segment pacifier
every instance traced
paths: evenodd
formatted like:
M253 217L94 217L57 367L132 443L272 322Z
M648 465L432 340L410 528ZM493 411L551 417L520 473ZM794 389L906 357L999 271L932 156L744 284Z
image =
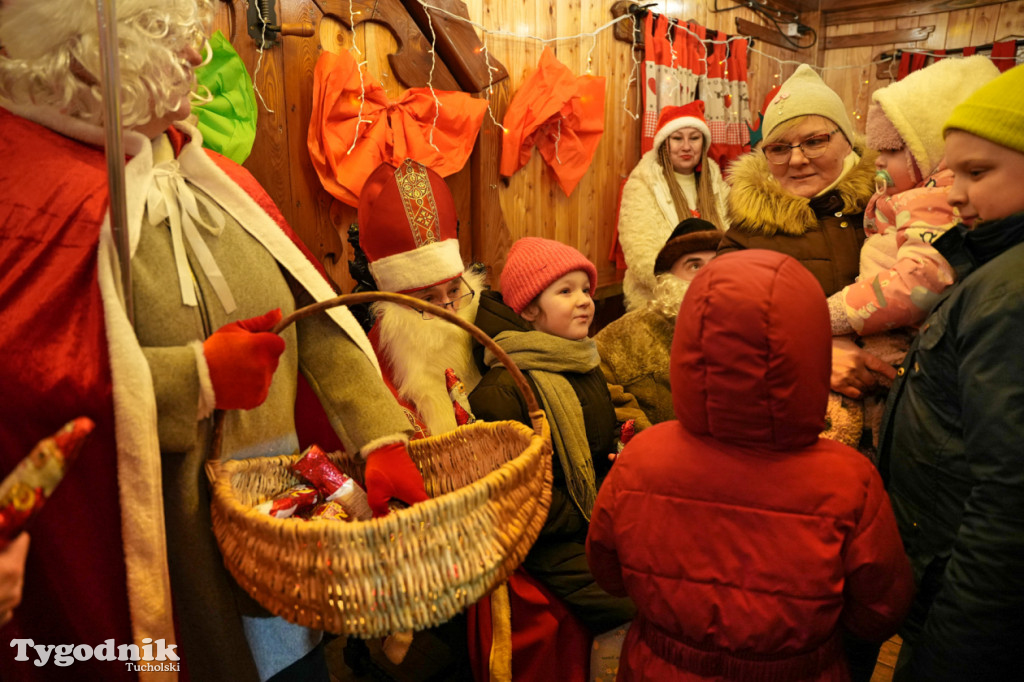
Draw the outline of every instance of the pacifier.
M896 187L893 179L886 169L880 169L875 171L875 190L877 194L883 194L889 189L887 188Z

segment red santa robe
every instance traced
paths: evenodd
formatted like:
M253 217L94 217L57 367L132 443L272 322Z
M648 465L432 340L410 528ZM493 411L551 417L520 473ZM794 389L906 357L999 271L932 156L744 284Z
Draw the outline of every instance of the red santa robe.
M0 108L0 188L0 303L4 312L0 343L8 359L0 369L0 476L10 470L38 441L75 416L90 416L97 426L75 464L34 523L21 606L0 633L2 640L31 639L37 644L143 644L144 637L175 644L167 563L155 397L147 364L122 307L117 254L109 225L107 181L102 129L45 109L9 106L10 111ZM313 258L302 247L267 194L243 168L201 147L201 135L188 124L178 124L189 140L177 133L178 159L194 184L212 197L275 256L279 263L318 300L335 295ZM137 243L152 158L150 143L142 134L125 132L128 228L133 248ZM73 664L76 679L177 679L177 671L128 671L124 663L93 660ZM40 667L0 656L0 680L66 679L69 669L50 664ZM377 365L364 333L346 309L336 308L329 314Z

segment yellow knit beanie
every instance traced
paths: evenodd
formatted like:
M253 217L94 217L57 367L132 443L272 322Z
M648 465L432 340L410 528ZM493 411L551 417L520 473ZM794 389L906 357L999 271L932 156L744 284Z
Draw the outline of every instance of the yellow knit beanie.
M943 137L952 129L961 130L1024 154L1024 64L1010 69L980 88L955 108L943 128Z
M783 83L779 91L767 106L762 125L763 139L769 140L774 130L779 124L797 117L811 115L823 116L836 124L850 143L854 143L854 128L847 113L845 105L837 93L828 87L817 73L808 64L801 64L790 78Z

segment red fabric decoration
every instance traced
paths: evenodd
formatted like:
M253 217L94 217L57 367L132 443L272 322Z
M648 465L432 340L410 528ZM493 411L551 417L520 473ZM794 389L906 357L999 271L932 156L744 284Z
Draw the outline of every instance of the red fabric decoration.
M577 77L564 65L558 61L550 48L545 47L536 71L525 80L511 102L503 122L504 132L500 170L502 176L509 177L526 164L535 145L544 160L551 169L564 193L569 196L589 167L604 130L605 78L586 75Z
M587 682L589 675L591 635L584 625L570 612L562 602L520 567L508 579L509 604L511 612L512 682L519 682L552 679L552 671L557 671L557 679L564 682ZM486 596L467 609L468 645L472 671L476 680L488 680L492 637L492 621L490 597Z
M358 206L358 197L368 176L384 161L397 166L407 157L422 163L444 177L461 170L472 151L488 102L465 93L416 88L408 89L398 102L390 102L383 88L370 74L361 73L355 59L348 53L339 54L323 51L316 65L314 75L313 109L307 136L307 145L313 165L324 187L332 196L353 207Z
M995 65L999 68L1000 72L1004 72L1016 65L1016 52L1017 48L1015 39L994 43L991 54L991 58Z

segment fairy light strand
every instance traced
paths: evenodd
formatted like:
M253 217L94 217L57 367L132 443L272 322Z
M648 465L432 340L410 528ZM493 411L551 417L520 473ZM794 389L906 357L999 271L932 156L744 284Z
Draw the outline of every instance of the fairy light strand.
M436 34L430 12L426 12L431 36L431 47L429 51L431 58L431 66L427 84L434 102L434 116L430 130L428 141L430 145L436 152L440 153L440 149L434 144L434 133L440 113L441 103L437 95L433 86L433 80L436 64Z
M272 109L267 104L260 90L256 85L256 77L261 68L262 60L266 43L266 29L267 23L263 16L258 0L250 0L250 2L255 2L257 15L261 25L261 38L258 50L258 56L256 65L254 69L252 77L253 89L268 113L275 114L276 112Z

